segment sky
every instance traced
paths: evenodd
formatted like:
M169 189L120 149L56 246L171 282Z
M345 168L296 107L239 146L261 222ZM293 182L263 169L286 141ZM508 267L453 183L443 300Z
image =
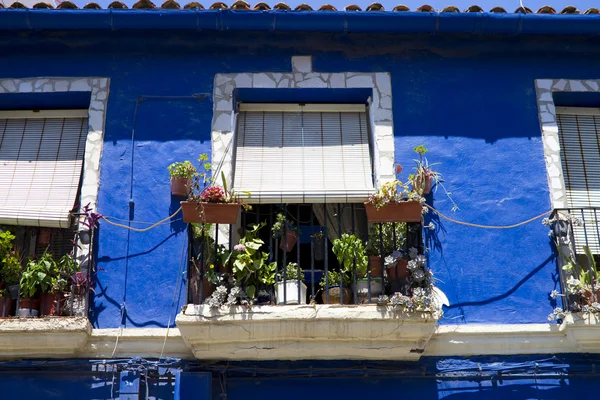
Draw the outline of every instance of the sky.
M428 4L435 8L440 10L449 5L453 5L463 10L472 5L478 5L488 12L493 6L501 6L511 13L520 6L519 0L513 0L509 1L503 0L379 0L386 10L390 10L395 6L399 4L404 4L414 9L424 4ZM523 5L531 9L535 12L542 6L549 5L556 9L558 12L568 5L573 5L582 11L592 7L596 7L600 8L600 3L596 0L574 0L570 2L563 0L523 0ZM349 4L356 4L364 9L376 0L286 0L285 2L293 8L299 4L306 3L315 8L317 8L324 4L330 4L341 10ZM206 7L218 0L195 0ZM74 0L74 3L81 7L93 0ZM113 0L96 0L102 7L106 7ZM130 6L138 0L120 0ZM262 0L272 5L282 0ZM252 7L261 0L247 0ZM182 6L187 3L194 0L177 0ZM158 6L164 2L164 0L152 0ZM231 4L236 0L224 0L225 3Z

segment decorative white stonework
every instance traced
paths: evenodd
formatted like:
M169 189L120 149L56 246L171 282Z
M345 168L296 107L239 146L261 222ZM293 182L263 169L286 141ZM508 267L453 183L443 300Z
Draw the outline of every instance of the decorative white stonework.
M560 145L555 106L552 94L554 92L600 92L600 80L579 80L557 79L539 79L535 81L538 107L538 112L541 129L546 163L548 174L548 180L553 208L567 208L565 181L560 158Z
M296 56L292 58L292 73L273 73L269 72L257 73L216 74L214 81L212 133L212 161L214 166L221 164L221 169L231 183L233 146L232 141L235 128L235 117L232 92L237 88L363 88L372 89L373 95L369 109L371 130L374 139L374 172L376 179L376 185L395 179L393 171L394 159L394 146L391 80L389 73L364 73L356 72L324 73L312 72L311 56Z
M72 356L84 348L92 329L88 319L84 317L62 317L58 318L22 318L0 319L0 358L4 359L11 358L61 357Z
M85 150L80 202L82 206L89 204L92 209L96 211L99 183L100 161L103 145L106 109L109 91L109 79L96 77L36 77L38 78L0 79L0 93L38 93L73 92L90 92L91 96L88 111L88 132ZM88 254L88 246L80 243L81 249L77 254ZM80 257L80 264L85 266L86 260Z
M566 316L560 329L564 331L574 347L576 352L587 353L600 353L600 315L591 313L571 313Z
M345 306L339 305L257 306L225 306L216 310L204 305L188 305L185 311L177 316L176 323L183 339L197 359L258 360L281 360L310 359L330 360L343 359L404 360L418 361L435 330L438 316L426 313L406 313L393 308L374 305Z

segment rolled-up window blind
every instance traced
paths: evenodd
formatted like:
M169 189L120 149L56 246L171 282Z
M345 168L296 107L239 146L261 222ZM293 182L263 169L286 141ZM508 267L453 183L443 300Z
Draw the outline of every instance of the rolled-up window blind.
M561 161L566 188L567 204L571 210L571 214L582 220L583 226L573 226L575 243L578 252L582 252L584 246L588 246L593 254L600 254L600 245L599 241L600 233L600 109L557 107L557 118L559 129L559 136L561 151Z
M237 119L234 185L235 190L251 192L249 202L262 203L332 203L364 201L374 191L367 119L365 105L309 105L305 106L242 104Z
M0 113L0 188L0 224L66 228L70 226L70 213L75 204L80 182L85 150L85 145L88 129L87 110L63 110L34 113L21 111Z

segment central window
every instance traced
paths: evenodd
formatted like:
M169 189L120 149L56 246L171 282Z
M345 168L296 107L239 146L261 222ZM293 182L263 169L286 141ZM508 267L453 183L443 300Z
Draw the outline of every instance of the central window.
M233 186L238 192L251 192L249 203L283 204L288 203L359 203L366 200L369 194L374 191L371 144L366 106L359 104L241 104L238 112L235 146Z

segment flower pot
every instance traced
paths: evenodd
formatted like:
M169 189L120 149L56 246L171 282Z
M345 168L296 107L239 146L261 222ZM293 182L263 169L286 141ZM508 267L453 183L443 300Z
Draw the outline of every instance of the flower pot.
M348 288L342 288L343 292L343 303L339 301L341 297L340 294L340 286L330 286L328 290L328 297L329 299L327 303L327 295L322 293L322 299L324 303L329 304L352 304L352 291Z
M371 298L379 296L383 291L382 278L375 278L371 277L370 282L368 278L363 278L357 279L356 284L354 288L359 296L360 297L366 296L368 299L369 289L370 285L370 290Z
M428 174L427 174L423 176L418 176L414 179L413 179L412 183L415 190L422 189L422 195L424 196L429 194L430 193L433 186L433 176Z
M283 237L280 240L280 249L289 252L292 250L296 243L298 238L298 233L295 231L291 230L287 230L285 236L285 241ZM285 243L285 249L284 246L284 241Z
M39 234L38 232L37 242L38 246L46 246L50 244L51 239L51 235L52 233L50 229L40 229Z
M325 238L323 237L321 238L312 238L313 245L314 257L315 261L320 261L324 260L325 251L324 247L325 243Z
M40 296L40 316L59 316L59 307L58 300L61 294L59 293L45 293ZM61 309L64 305L62 299L60 305Z
M188 201L181 201L184 222L227 224L234 224L237 222L239 211L241 205L237 203L212 203Z
M86 307L86 299L85 295L81 295L68 293L65 297L61 298L60 309L59 311L61 316L87 316Z
M584 289L581 295L583 300L584 305L591 305L595 302L599 302L600 300L600 291L596 290L597 291L593 292L589 289Z
M20 317L35 317L39 315L39 310L40 300L33 298L21 298L19 302L19 307L17 315Z
M19 296L19 284L14 284L16 285L9 285L7 288L9 296L13 299L17 299Z
M369 265L371 273L372 274L370 274L372 278L378 278L382 277L382 270L381 257L377 256L369 256ZM356 275L360 278L364 277L362 276L358 276L358 274Z
M377 210L374 205L367 202L364 203L367 215L368 223L401 222L421 222L422 207L420 203L415 201L404 201L397 203L391 203L384 206Z
M4 318L7 317L14 315L15 308L16 304L16 300L14 300L7 296L0 296L0 317Z
M409 275L408 265L408 261L404 259L399 259L396 266L392 267L386 269L387 276L389 280L406 279Z
M278 282L275 284L276 294L276 298L277 304L306 304L306 298L307 286L303 282L299 282L296 280L287 280L284 285L284 282ZM300 285L300 298L298 298L298 282ZM284 288L285 286L285 297L284 294Z
M87 245L91 243L91 231L89 230L81 230L83 231L79 231L79 240L81 243L82 244Z
M176 196L187 197L189 193L189 189L191 184L191 178L171 177L170 181L171 195Z

